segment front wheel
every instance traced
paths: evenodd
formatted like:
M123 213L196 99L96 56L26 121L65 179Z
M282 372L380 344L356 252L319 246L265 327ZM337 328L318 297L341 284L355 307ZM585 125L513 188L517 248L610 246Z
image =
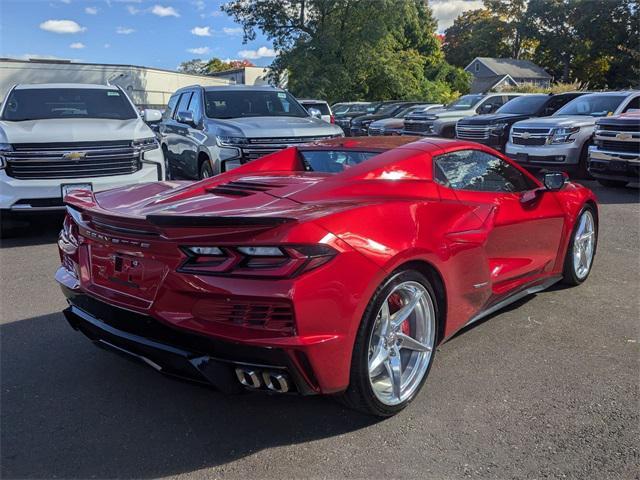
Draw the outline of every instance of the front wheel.
M597 246L597 237L598 231L595 211L592 206L586 205L583 209L578 217L570 238L564 265L563 274L563 282L569 285L578 285L585 281L590 273Z
M210 161L206 158L202 163L199 170L199 178L202 179L208 178L213 176L213 170Z
M365 312L357 335L352 358L350 385L342 397L345 404L365 413L381 417L392 416L406 407L417 395L426 379L434 358L437 337L438 311L433 288L425 276L414 270L406 270L393 275L378 288Z

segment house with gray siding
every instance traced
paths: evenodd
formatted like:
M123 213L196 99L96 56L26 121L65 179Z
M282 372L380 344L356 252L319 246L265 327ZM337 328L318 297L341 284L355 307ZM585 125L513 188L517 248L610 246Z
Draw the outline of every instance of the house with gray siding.
M528 60L523 60L508 58L477 57L464 69L473 75L473 81L471 87L471 93L485 93L489 91L500 91L505 85L516 86L526 83L532 84L543 87L549 87L553 78L542 68Z

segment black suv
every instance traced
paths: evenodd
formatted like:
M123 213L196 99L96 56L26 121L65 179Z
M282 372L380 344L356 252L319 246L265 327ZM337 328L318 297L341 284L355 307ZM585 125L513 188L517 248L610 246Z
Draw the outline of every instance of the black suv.
M383 119L393 117L401 111L410 107L424 102L396 102L385 102L382 104L372 113L353 118L350 125L350 136L368 136L368 127L372 122Z
M549 116L570 101L582 95L587 92L572 92L557 94L539 94L523 95L508 102L492 114L480 115L463 118L456 123L456 138L478 142L503 151L508 139L511 126L516 122L530 118Z

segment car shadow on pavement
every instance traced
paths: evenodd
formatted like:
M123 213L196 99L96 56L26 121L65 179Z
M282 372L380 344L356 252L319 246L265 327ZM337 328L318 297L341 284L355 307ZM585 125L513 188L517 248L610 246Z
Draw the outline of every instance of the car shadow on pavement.
M637 183L628 185L625 187L615 188L605 187L594 181L589 181L585 182L579 181L593 190L597 196L599 203L604 205L609 204L636 204L640 203L640 189Z
M31 215L27 217L16 217L9 219L3 219L0 235L0 248L7 248L38 245L55 242L61 229L64 216L60 213L56 213L44 215Z
M225 464L273 447L302 443L342 434L372 425L378 420L347 409L331 399L317 397L275 396L260 393L226 396L211 389L165 377L142 365L94 347L85 337L70 328L61 314L54 313L1 325L0 330L0 369L2 379L0 445L2 454L0 475L4 478L146 478L172 475ZM269 473L256 471L254 476L262 477Z

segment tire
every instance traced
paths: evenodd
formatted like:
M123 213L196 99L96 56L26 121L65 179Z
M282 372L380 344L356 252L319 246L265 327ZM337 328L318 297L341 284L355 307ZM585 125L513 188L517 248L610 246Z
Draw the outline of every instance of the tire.
M207 158L202 161L200 166L199 169L199 178L202 179L209 178L213 176L214 174L211 164L208 158Z
M388 417L396 414L405 408L417 396L428 376L435 354L438 337L439 314L436 298L433 287L425 276L414 270L406 269L393 274L378 287L364 313L355 341L350 371L350 383L346 391L339 396L339 400L349 407L367 414L379 417ZM398 301L398 308L409 305L415 298L419 298L414 309L409 309L410 313L406 320L393 327L391 321L387 324L390 328L396 328L390 336L377 335L381 332L383 305L387 307L393 322L394 314L400 310L390 311L393 306L391 300ZM376 359L385 357L387 341L391 338L389 344L396 349L396 353L391 353L385 361L380 360L374 377L370 377L370 367ZM390 381L394 358L397 363L401 381L396 383L390 382L387 388L385 380ZM405 345L407 335L420 343ZM430 350L415 350L416 345ZM414 292L414 295L401 296L408 292ZM396 384L400 385L397 390L391 386ZM404 317L395 315L395 321ZM424 323L423 328L418 325Z
M171 170L170 164L168 158L168 150L166 146L167 145L163 145L161 150L163 155L164 164L165 170L165 180L169 180L173 179L173 176Z
M597 182L601 184L602 186L612 188L625 188L628 183L629 182L619 180L601 179L597 179Z
M454 139L455 137L455 127L447 127L443 130L442 134L442 138Z
M593 206L586 204L578 216L571 235L565 257L563 269L563 283L572 286L577 286L584 282L588 277L591 271L597 248L598 232L598 220L597 215ZM586 248L585 255L590 256L586 270L579 268L576 264L575 256L581 252L576 253L576 236L585 234L581 227L584 217L590 217L592 224L592 233L593 241L587 249L584 242L582 248Z
M584 179L588 180L593 178L588 170L588 151L590 142L585 142L581 151L579 162L576 169L576 177L579 179Z

